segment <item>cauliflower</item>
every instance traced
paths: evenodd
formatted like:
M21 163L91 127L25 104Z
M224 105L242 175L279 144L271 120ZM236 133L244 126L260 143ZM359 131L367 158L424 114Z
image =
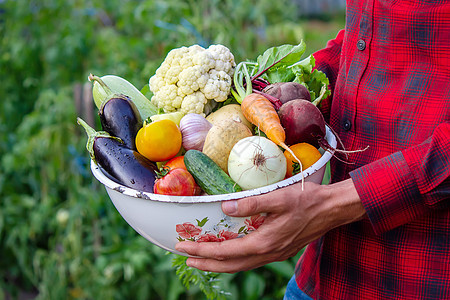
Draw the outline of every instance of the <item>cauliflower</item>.
M159 108L162 108L166 113L171 112L180 111L186 114L192 113L205 114L205 105L210 106L210 101L222 102L227 99L231 88L232 78L236 64L235 65L234 56L228 48L222 45L212 45L206 49L198 45L194 45L189 47L182 47L171 50L167 55L164 61L149 80L149 87L153 94L151 102Z

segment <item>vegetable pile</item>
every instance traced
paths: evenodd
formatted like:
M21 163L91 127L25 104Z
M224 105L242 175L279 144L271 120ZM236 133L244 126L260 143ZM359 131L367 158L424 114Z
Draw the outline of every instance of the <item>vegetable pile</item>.
M93 161L112 179L125 186L146 192L169 195L190 196L206 194L224 194L257 188L272 184L299 173L316 162L321 156L318 148L331 149L325 139L325 122L318 107L320 101L329 95L328 80L322 72L314 69L315 59L311 56L301 60L306 45L302 42L298 45L284 45L268 49L254 61L244 61L236 64L232 52L223 45L213 45L206 49L196 45L171 50L154 75L150 77L148 88L153 94L150 100L125 79L112 75L100 77L90 75L89 80L93 82L93 99L99 111L102 130L96 131L78 117L78 123L84 127L88 136L87 148Z

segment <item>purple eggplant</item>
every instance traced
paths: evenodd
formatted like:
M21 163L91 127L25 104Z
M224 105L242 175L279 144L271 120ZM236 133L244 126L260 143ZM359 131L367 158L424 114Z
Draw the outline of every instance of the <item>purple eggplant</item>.
M137 133L143 124L140 114L136 106L127 95L115 95L103 103L99 111L100 120L103 130L116 137L120 138L128 148L136 150L135 140Z
M155 163L144 157L136 151L126 146L120 138L115 137L104 131L96 131L80 118L76 121L85 129L88 136L87 148L93 161L101 167L107 174L107 175L122 185L141 191L148 192L153 192L153 188L157 175L158 168Z

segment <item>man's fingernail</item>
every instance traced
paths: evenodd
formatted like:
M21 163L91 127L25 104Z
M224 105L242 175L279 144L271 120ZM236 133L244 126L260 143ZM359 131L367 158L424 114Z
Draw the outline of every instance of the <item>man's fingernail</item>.
M184 248L177 245L175 245L175 250L179 251L180 252L186 253L185 249Z
M195 268L195 264L196 265L194 260L190 258L189 257L186 261L186 265L189 267Z
M237 201L235 200L228 200L230 201L226 201L222 202L222 209L225 214L233 214L237 212Z

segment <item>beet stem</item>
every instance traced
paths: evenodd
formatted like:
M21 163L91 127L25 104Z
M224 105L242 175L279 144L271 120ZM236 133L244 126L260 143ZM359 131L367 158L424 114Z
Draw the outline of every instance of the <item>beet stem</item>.
M263 91L270 83L266 80L262 78L257 78L253 80L252 81L252 85L253 89L257 89L259 91Z
M277 98L273 96L260 91L254 89L253 92L261 95L268 99L272 104L277 111L280 109L283 103Z

